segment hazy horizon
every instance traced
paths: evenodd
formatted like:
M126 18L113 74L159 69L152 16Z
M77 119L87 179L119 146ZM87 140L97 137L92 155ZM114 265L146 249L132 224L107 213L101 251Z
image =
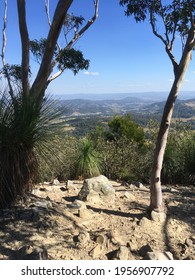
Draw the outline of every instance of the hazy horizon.
M74 93L66 94L68 93L62 94L56 94L52 95L54 96L61 99L85 99L96 100L115 99L122 99L128 97L136 98L141 99L158 101L162 101L167 99L169 92L161 91L155 91L151 92L147 91L149 92L140 92L120 93ZM178 96L178 99L186 100L189 99L194 99L195 97L195 91L181 91Z

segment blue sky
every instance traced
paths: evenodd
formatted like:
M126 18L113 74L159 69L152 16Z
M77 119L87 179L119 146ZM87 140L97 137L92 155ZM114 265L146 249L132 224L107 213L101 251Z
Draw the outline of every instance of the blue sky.
M168 92L171 88L173 77L172 66L164 50L163 44L154 36L148 23L142 23L138 24L131 18L124 17L124 8L119 5L119 0L100 0L99 12L99 16L97 20L94 24L77 43L75 47L84 52L84 57L90 59L90 68L86 71L81 71L78 75L74 76L72 72L67 71L59 78L50 84L49 91L54 94L95 93L132 93L137 92L164 91ZM29 34L31 39L45 37L48 30L47 20L44 11L44 0L27 0L27 18L29 26ZM7 63L20 63L20 42L17 22L16 1L12 0L9 2L6 59ZM71 10L77 15L83 15L87 20L93 13L93 0L74 0ZM183 91L194 91L195 87L195 67L194 60L192 60L184 81L182 88ZM177 39L175 51L178 57L180 52L179 37ZM2 20L3 14L2 3L0 3L0 16ZM37 67L32 61L32 69L35 75ZM51 10L55 6L56 0L50 0L51 4ZM63 43L61 38L60 43Z

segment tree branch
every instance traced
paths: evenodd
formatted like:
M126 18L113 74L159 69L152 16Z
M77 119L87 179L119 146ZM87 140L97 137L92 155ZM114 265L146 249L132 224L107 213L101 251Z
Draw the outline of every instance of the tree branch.
M31 94L35 95L38 97L42 98L43 95L47 85L47 80L51 72L51 64L53 55L57 42L61 29L63 25L66 14L73 1L74 0L59 0L57 5L56 8L51 26L47 39L46 47L45 50L41 64L36 78L31 88Z
M93 17L89 20L88 21L86 25L77 33L74 36L66 46L65 49L70 49L79 39L90 27L95 21L97 19L98 15L99 4L99 0L94 0L94 7L95 9ZM64 71L64 69L62 69L56 73L49 78L47 82L47 87L49 84L49 83L61 75ZM54 61L52 63L52 69L54 68L57 63L57 58L59 57L56 57Z
M75 35L69 43L67 44L66 49L68 49L72 47L73 45L84 33L94 22L97 18L98 16L99 4L99 0L94 0L94 6L95 10L94 15L90 20L88 20L87 24L77 33Z
M65 70L60 70L51 76L49 78L47 82L47 87L50 83L51 82L55 79L59 77L64 71Z
M27 25L26 20L26 1L24 0L17 0L18 13L19 25L20 34L21 38L22 48L22 86L24 94L29 94L29 55L30 57L29 50L29 38Z
M6 67L5 57L6 41L7 43L6 35L7 19L7 14L8 2L9 1L5 0L4 11L3 23L2 38L2 47L1 56L2 60L3 72L5 73L5 77L7 81L9 89L9 93L13 101L15 99L13 89L11 83L10 77Z
M152 28L153 34L161 40L165 46L165 49L172 63L174 71L175 74L176 72L178 67L178 63L177 63L173 54L172 53L172 48L169 43L169 39L168 42L164 39L162 35L159 34L156 30L155 24L155 20L154 20L152 12L150 14L150 23ZM171 42L172 46L173 46L173 41ZM167 31L166 32L167 34Z
M195 28L194 24L193 24L190 29L188 33L188 35L185 46L183 52L183 54L180 61L179 66L183 64L183 60L184 62L186 59L186 55L187 57L188 53L192 51L195 46Z
M48 23L48 24L51 29L51 22L49 10L49 0L45 0L45 7ZM62 49L58 43L57 41L57 46L60 51Z

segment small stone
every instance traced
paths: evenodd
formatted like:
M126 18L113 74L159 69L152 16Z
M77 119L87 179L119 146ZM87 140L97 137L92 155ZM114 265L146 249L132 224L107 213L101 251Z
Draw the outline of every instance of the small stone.
M195 236L190 236L190 238L193 242L194 244L195 242Z
M78 236L78 241L83 245L84 245L90 240L90 236L88 232L84 231L82 232L80 232Z
M59 185L60 183L58 179L56 178L55 178L52 183L54 185Z
M127 260L129 259L129 255L130 251L129 248L128 248L125 246L120 246L118 250L117 249L116 258L119 260Z
M130 189L134 190L136 186L134 184L130 184L129 187Z
M102 253L103 249L102 245L98 244L89 252L89 253L91 257L95 259L96 258L98 258L101 253Z
M134 195L130 192L126 191L124 194L124 197L128 199L128 200L132 202L136 201L136 199Z
M79 200L76 200L72 203L67 205L67 207L72 213L77 215L79 214L79 210L82 209L87 209L85 204L84 202Z
M96 239L96 242L101 245L102 244L104 243L104 236L102 235L98 235Z
M151 220L147 219L149 218L144 217L140 220L139 225L139 226L143 227L141 228L151 227L151 222L152 224Z
M172 188L171 189L170 191L174 193L176 192L180 192L176 189Z
M113 234L112 232L111 239L112 243L116 245L123 246L121 245L126 245L127 241L125 240L124 239L121 235L121 234L114 232Z
M70 189L70 188L74 186L74 185L73 181L69 180L66 182L66 187L69 191Z
M78 209L87 209L86 205L83 201L79 200L75 200L72 204L72 207L74 207Z
M121 186L127 187L128 189L129 185L128 182L123 181L121 184Z
M151 219L156 222L159 222L164 223L166 220L166 214L162 212L160 212L152 211L151 214Z
M193 247L194 245L193 240L191 238L187 238L185 241L185 244L189 247Z
M52 207L52 205L51 201L44 199L40 201L35 201L34 203L29 205L29 207L33 207L37 208L38 207L45 208Z
M92 215L88 209L80 208L82 209L79 209L78 213L80 218L85 219L89 219L93 216Z
M173 256L171 252L167 251L165 252L147 252L147 253L144 259L147 260L173 260Z

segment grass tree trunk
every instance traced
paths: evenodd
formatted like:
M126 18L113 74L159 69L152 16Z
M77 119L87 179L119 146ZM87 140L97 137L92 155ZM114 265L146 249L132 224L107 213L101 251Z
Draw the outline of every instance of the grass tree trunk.
M168 134L172 117L174 106L176 100L185 75L187 69L190 61L192 52L192 48L190 44L191 40L189 35L188 42L184 50L182 58L179 64L175 70L175 79L169 95L167 101L165 105L163 114L159 131L157 139L155 152L154 156L151 176L150 197L150 211L154 210L158 212L164 212L165 210L162 194L161 183L161 173L166 146L167 142Z

